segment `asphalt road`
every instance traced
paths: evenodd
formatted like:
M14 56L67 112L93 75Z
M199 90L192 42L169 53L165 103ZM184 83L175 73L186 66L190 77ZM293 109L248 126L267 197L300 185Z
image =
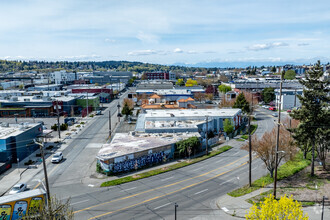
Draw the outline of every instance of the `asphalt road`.
M88 171L90 166L95 166L95 156L101 146L105 142L108 135L108 111L114 112L112 118L113 128L117 119L117 102L113 102L108 109L104 111L104 115L98 116L90 122L89 127L76 136L63 151L66 159L59 164L48 164L50 191L61 199L71 198L71 204L75 212L75 219L174 219L174 203L178 204L177 219L189 219L198 216L216 216L217 208L214 201L220 196L232 190L248 183L248 155L246 151L240 150L238 140L233 149L209 159L180 169L130 183L104 188L93 187L83 184L84 177L91 175ZM264 131L270 131L274 125L274 118L269 110L260 110L257 114L257 119L262 121L256 133L261 136ZM266 170L259 159L254 159L253 164L253 180L266 174ZM43 179L43 173L39 172L35 177L31 177L29 185L35 185L34 179Z
M47 167L49 180L50 190L51 193L56 195L57 198L66 198L70 195L83 192L86 190L93 191L92 187L85 186L82 182L84 178L91 174L87 172L91 166L95 167L96 155L102 145L106 142L109 135L109 111L111 111L112 131L114 129L118 120L117 115L118 111L117 106L118 102L121 104L124 98L127 97L128 90L119 99L107 104L108 108L100 115L96 116L87 123L87 127L75 136L74 139L68 141L68 144L62 144L61 148L57 151L62 151L64 156L64 160L58 164L51 164L47 158ZM42 170L37 174L26 181L31 188L35 188L41 185L36 183L35 179L45 179Z
M218 208L215 205L216 198L232 190L248 183L248 177L247 152L241 150L237 147L229 151L209 159L196 164L163 174L133 182L116 186L105 188L94 189L95 191L88 193L84 193L72 197L71 203L75 211L75 217L78 219L174 219L174 203L179 204L177 215L179 219L189 219L198 216L215 216ZM260 110L258 119L263 121L260 128L270 132L274 124L274 118L270 116L268 111ZM256 179L268 173L260 160L256 159L253 163L253 179ZM260 134L263 132L258 130Z

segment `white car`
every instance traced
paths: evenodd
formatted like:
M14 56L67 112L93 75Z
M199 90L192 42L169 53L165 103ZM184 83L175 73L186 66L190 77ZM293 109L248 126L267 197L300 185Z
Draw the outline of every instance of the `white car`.
M51 163L58 163L63 160L63 156L62 152L57 152L59 153L55 153L53 156L51 161L53 162Z
M26 190L27 186L25 183L19 183L15 185L14 185L12 189L10 190L9 194L14 194L22 192Z

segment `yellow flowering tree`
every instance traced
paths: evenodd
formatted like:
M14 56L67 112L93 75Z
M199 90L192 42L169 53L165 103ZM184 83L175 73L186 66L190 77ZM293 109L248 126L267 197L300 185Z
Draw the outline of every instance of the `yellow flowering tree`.
M196 80L193 80L189 78L190 79L187 79L185 86L188 87L196 86L198 84Z
M250 220L254 219L263 220L275 219L296 220L307 220L308 218L307 214L304 214L302 208L301 203L297 202L299 201L294 201L291 195L289 198L285 195L278 200L274 199L273 195L270 194L260 205L260 207L259 207L255 204L251 207L248 213L245 217Z

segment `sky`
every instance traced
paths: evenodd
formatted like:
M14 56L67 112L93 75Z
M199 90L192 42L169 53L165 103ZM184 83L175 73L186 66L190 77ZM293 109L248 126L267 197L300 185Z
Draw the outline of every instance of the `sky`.
M213 62L275 62L279 61L288 62L314 62L317 58L324 62L330 62L330 9L328 0L284 0L259 0L138 0L0 0L0 59L15 60L82 61L126 60L162 64L191 64Z

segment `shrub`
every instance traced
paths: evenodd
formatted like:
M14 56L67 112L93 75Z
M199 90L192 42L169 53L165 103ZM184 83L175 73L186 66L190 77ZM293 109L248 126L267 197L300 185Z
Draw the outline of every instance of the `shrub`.
M45 148L48 150L49 150L53 148L55 146L52 145L50 145Z
M60 125L60 130L63 131L68 129L68 125L64 123Z
M58 129L58 128L57 124L55 124L51 126L51 129L55 131L59 130Z
M29 165L33 164L33 161L31 160L28 161L23 164L25 165Z
M86 123L84 122L80 122L81 125L82 123L82 125Z

